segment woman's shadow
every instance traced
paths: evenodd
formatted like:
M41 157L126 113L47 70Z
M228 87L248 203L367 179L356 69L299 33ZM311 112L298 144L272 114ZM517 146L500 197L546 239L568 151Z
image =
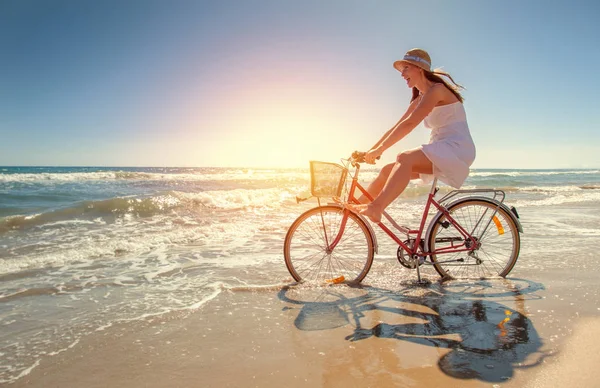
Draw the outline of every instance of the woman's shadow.
M303 298L296 298L290 295L290 287L280 290L279 299L302 306L294 323L299 330L322 330L347 325L353 322L354 332L345 339L351 341L358 341L372 337L397 339L434 347L452 349L438 360L438 365L443 372L456 378L500 382L512 378L515 368L527 368L539 364L545 355L540 351L542 342L530 320L526 316L525 304L528 299L537 298L535 292L544 288L541 284L521 279L480 280L463 283L454 281L434 283L421 287L409 286L399 291L395 291L366 286L357 288L363 292L358 296L352 296L352 290L349 286L323 288L316 294L314 288L303 295L301 289L293 293ZM409 317L410 323L391 324L383 321L371 327L362 322L369 311L377 311ZM531 354L537 357L533 364L528 358ZM422 323L413 323L417 317Z

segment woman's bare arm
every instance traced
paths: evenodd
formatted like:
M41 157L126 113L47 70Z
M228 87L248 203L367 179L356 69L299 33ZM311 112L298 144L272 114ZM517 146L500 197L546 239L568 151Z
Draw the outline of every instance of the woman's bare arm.
M407 135L430 113L437 104L445 99L445 93L447 89L443 84L436 84L430 88L411 111L404 115L402 119L390 130L384 136L366 155L367 162L373 163L377 157L381 156L382 153Z
M420 100L419 96L409 104L409 106L406 111L397 123L384 134L381 138L370 150L373 150L380 146L383 141L390 135L395 128L413 112L417 106Z

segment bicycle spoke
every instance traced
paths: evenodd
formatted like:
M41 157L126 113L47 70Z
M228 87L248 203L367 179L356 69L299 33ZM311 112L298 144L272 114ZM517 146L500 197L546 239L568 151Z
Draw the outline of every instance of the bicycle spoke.
M448 210L455 221L474 238L478 245L472 253L464 252L457 254L450 249L448 253L439 253L431 256L431 260L440 275L458 278L504 276L512 269L517 258L520 246L518 232L514 223L506 211L491 201L479 200L467 200L450 207ZM439 217L431 221L435 223L428 240L432 251L450 247L450 243L444 243L442 239L461 238L462 236L453 224L445 229L441 224L446 217ZM464 261L457 261L460 257Z
M298 281L303 280L319 282L329 281L342 277L348 281L360 281L367 273L372 263L374 252L373 242L368 228L364 222L354 215L334 206L324 206L319 208L311 209L299 217L290 228L284 246L284 254L288 268L293 277ZM345 216L346 218L344 228L339 240L333 249L329 249L340 233Z

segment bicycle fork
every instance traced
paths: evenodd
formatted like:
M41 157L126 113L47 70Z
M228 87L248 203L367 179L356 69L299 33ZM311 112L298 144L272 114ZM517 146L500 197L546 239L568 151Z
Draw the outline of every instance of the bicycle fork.
M343 235L348 218L348 210L344 210L344 214L341 221L339 229L336 236L330 244L329 239L333 236L328 235L328 232L325 223L323 212L321 210L321 220L323 231L325 243L325 251L327 254L331 254L339 242L340 242ZM320 200L319 203L320 206Z

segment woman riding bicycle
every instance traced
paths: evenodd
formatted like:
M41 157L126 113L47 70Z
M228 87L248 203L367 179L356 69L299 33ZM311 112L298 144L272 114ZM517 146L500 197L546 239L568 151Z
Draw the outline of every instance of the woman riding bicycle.
M421 178L428 181L433 176L455 188L460 188L468 175L469 169L475 158L475 147L468 128L462 95L457 91L463 87L456 84L449 74L438 70L431 70L431 60L428 53L421 49L410 49L402 59L394 62L393 66L401 73L412 93L411 103L403 116L365 155L365 162L372 164L389 148L407 135L423 120L426 127L431 129L430 142L414 149L405 151L398 155L395 163L391 163L383 167L378 176L368 187L369 193L375 198L371 203L358 205L348 205L350 209L368 217L375 222L379 222L386 207L402 193L411 179ZM451 84L440 77L440 75L447 77ZM361 202L368 202L367 198L361 197Z

